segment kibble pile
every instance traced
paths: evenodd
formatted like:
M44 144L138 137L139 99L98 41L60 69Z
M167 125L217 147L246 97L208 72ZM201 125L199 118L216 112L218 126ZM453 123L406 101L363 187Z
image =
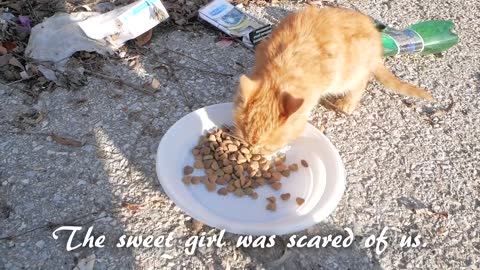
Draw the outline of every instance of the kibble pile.
M282 153L271 159L265 157L252 151L248 144L232 135L231 127L225 126L221 128L217 128L200 137L198 144L192 151L195 159L193 166L186 166L183 170L183 181L186 185L195 184L204 184L207 190L212 192L216 191L219 195L226 196L229 192L239 197L248 196L254 199L258 199L259 195L254 191L257 187L268 185L275 190L279 190L283 187L281 181L283 177L289 177L291 173L295 172L300 168L296 163L286 165L286 155ZM268 197L266 209L276 211L276 197ZM195 169L204 170L205 176L191 176ZM289 200L291 196L288 192L279 196L283 200ZM296 198L297 205L303 204L304 198ZM308 167L308 163L303 159L301 163L303 167Z

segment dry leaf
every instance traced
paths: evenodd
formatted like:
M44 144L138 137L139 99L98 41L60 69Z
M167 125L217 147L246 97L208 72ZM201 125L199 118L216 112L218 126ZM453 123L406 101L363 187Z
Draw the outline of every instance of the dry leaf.
M54 71L42 65L39 65L38 67L38 71L40 71L45 78L50 81L57 81L57 79L56 75Z
M83 145L82 143L78 141L73 139L60 136L53 133L50 133L50 135L55 142L62 145L76 147L80 147Z
M217 42L217 44L224 47L228 47L229 46L233 43L232 39L226 38L222 38L221 40Z
M127 207L128 209L132 211L136 211L139 210L140 206L132 204L129 204Z
M16 42L12 41L7 41L2 43L2 46L7 49L8 52L10 52L14 50L17 46Z
M194 219L190 219L192 220L188 223L187 222L187 227L191 230L193 234L197 235L203 228L204 224L201 222Z
M437 217L448 218L448 213L446 212L433 212Z
M39 123L43 120L45 119L46 113L44 112L37 112L30 114L28 113L23 115L19 117L19 121L30 125L34 125Z
M10 59L11 59L12 56L8 54L6 55L0 56L0 67L8 64Z
M126 208L130 211L135 212L139 210L141 206L139 204L135 204L124 202L122 203L122 207Z
M24 71L20 72L20 74L21 78L25 80L31 77L26 71Z
M24 70L24 66L14 57L13 57L9 59L9 64L20 68L23 70Z
M152 32L152 29L149 30L136 38L135 41L136 45L138 46L142 46L149 42L151 40L153 31Z

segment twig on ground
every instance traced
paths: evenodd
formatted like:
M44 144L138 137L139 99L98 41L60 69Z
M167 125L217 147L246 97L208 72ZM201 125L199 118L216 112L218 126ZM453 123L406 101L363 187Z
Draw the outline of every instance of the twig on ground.
M39 19L37 15L30 2L30 0L27 0L26 2L28 6L28 7L30 10L31 14L36 21L39 21Z
M254 53L255 53L255 49L252 48L247 46L247 45L243 43L243 42L240 38L236 38L232 36L230 37L233 37L233 40L238 43L245 48Z
M167 48L164 49L166 50L173 53L186 57L199 63L201 63L212 68L216 68L214 66L208 63L193 57L184 53L174 50Z
M171 64L159 61L156 62L160 62L163 65L167 65L171 67L175 67L188 69L206 73L208 73L225 76L229 77L233 77L235 75L233 74L225 73L217 71L207 70L199 68L192 67L176 64ZM156 69L162 68L160 67L162 66L157 66L153 68Z
M328 109L334 110L336 112L345 116L349 116L348 114L339 108L328 100L326 99L322 99L320 102L320 104Z
M391 135L386 129L380 126L375 123L372 123L372 125L376 126L378 128L388 135Z
M122 84L141 92L145 94L152 95L156 90L152 88L149 89L153 90L151 92L147 90L148 88L133 83L127 82L119 78L100 73L91 71L92 70L85 70L85 74L86 73L90 75L95 76L102 79L108 80Z
M0 130L0 133L18 134L21 135L34 135L45 136L49 136L52 134L48 133L38 132L20 131L16 131Z
M61 136L53 132L32 132L21 130L17 131L7 130L0 130L0 134L4 133L9 134L24 135L41 136L48 137L48 136L52 137L53 141L61 145L68 146L77 147L81 147L85 145L91 145L97 148L98 148L98 145L94 143L76 141L78 140L75 139Z
M61 223L63 224L52 222L47 222L47 224L41 225L27 230L23 232L9 235L0 237L0 241L5 240L12 240L19 237L27 234L33 232L43 229L59 227L59 226L70 225L74 224L77 221L87 217L93 215L101 214L103 212L107 212L110 214L118 213L122 210L118 209L123 207L115 207L117 208L106 209L95 211L91 213L89 213L79 217L73 218L64 222ZM100 216L102 217L97 217L89 220L79 225L83 225L91 223L99 219L104 218L104 216Z
M28 78L23 78L19 80L13 81L9 83L3 85L10 86L17 83L31 79L30 77Z

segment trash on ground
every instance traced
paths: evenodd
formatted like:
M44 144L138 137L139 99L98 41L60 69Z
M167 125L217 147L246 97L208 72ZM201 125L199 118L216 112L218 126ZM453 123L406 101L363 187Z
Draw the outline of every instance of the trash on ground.
M79 26L89 38L97 40L107 41L109 45L112 49L116 49L122 46L126 41L138 37L169 17L168 13L160 0L142 0L100 15L93 16L83 21L79 22Z
M70 14L62 13L58 13L32 28L31 35L25 52L25 56L40 61L50 61L54 63L56 68L61 70L71 55L79 51L96 52L103 55L108 54L112 52L123 45L125 41L135 38L146 32L162 21L168 18L168 14L162 4L160 0L141 0L126 6L118 8L109 12L102 14L95 12L78 12ZM29 21L25 19L24 22L27 26Z
M62 13L58 13L32 28L31 34L25 52L25 56L40 61L49 61L54 62L57 68L62 68L70 57L76 52L81 51L96 52L100 54L106 54L112 51L105 41L104 42L93 40L87 37L77 23L97 14L93 12L80 12L70 14Z
M223 0L215 0L199 10L199 14L200 18L208 22L225 33L229 35L241 38L243 43L249 47L253 47L254 46L271 33L272 29L271 24L263 25L256 20L245 13L228 2Z
M21 24L29 30L31 30L32 26L31 28L31 21L29 17L25 16L19 16L18 19Z
M452 32L454 25L452 21L440 20L430 20L414 24L403 30L399 30L391 28L377 21L377 28L381 29L383 48L384 46L384 55L389 56L401 54L419 53L424 54L435 54L446 50L458 43L458 35Z
M177 25L182 26L189 24L189 22L194 21L198 14L198 10L209 3L212 0L187 0L183 1L173 0L162 0L165 6L170 15L171 21Z

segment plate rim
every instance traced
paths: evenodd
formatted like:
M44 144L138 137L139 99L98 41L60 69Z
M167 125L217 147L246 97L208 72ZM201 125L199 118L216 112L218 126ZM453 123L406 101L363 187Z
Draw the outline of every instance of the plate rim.
M216 228L220 230L225 229L226 232L237 234L260 235L280 235L289 234L301 231L321 222L334 212L341 200L344 194L346 186L346 173L345 166L337 149L329 139L312 124L307 123L308 128L313 129L313 132L323 138L327 143L332 151L335 158L338 162L334 162L340 166L336 167L339 176L337 180L342 182L336 183L338 190L324 207L320 208L315 212L315 208L307 214L310 216L320 213L322 214L314 216L319 220L307 219L302 222L292 224L292 226L285 227L281 226L273 228L269 228L269 232L262 229L257 230L253 227L248 229L243 228L239 228L235 225L230 227L228 224L215 224L218 222L212 222L207 220L202 216L198 215L192 208L183 203L174 196L172 191L169 186L167 180L162 180L159 163L160 152L164 138L168 138L168 134L172 131L172 128L184 119L188 117L192 114L210 108L220 106L232 106L232 103L218 103L200 108L185 115L175 122L162 137L158 145L155 157L156 174L159 182L162 188L170 200L187 215L209 226ZM224 220L225 218L212 213L212 215ZM234 224L239 224L236 221Z

